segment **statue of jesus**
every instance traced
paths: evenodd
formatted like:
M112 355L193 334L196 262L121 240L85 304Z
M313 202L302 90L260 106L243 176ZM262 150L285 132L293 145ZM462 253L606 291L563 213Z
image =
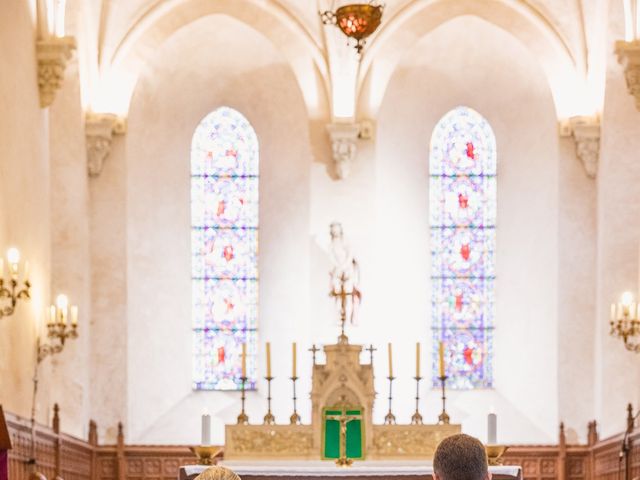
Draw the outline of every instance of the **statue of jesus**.
M359 268L358 263L351 253L351 250L344 238L343 229L341 224L337 222L332 222L330 226L331 243L329 252L332 265L330 273L330 279L332 292L332 296L337 297L340 292L345 292L351 300L345 299L349 302L346 307L348 312L347 315L351 324L356 325L356 311L361 299L361 293L358 287L360 279Z

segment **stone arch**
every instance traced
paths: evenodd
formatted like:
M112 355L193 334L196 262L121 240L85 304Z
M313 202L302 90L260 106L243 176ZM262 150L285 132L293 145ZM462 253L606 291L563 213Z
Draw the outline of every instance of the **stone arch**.
M593 113L593 107L586 94L586 64L584 58L577 58L572 52L566 40L543 15L524 0L458 0L454 2L443 0L433 0L425 2L412 2L389 19L365 51L358 82L359 103L363 112L375 118L390 79L403 54L422 37L448 21L464 15L476 16L509 33L516 39L523 43L540 64L546 76L554 101L557 116L561 119L575 115Z
M326 63L319 43L303 25L275 0L264 2L253 0L239 2L235 0L172 0L157 3L146 11L126 33L102 66L104 72L108 72L109 78L121 77L125 82L109 81L110 86L101 90L100 95L112 96L118 93L112 89L122 90L127 88L126 97L119 103L128 107L135 84L143 66L154 51L176 31L205 16L220 14L227 15L256 30L272 42L290 64L304 97L309 115L313 117L322 115L327 107L323 103L328 87L328 75Z

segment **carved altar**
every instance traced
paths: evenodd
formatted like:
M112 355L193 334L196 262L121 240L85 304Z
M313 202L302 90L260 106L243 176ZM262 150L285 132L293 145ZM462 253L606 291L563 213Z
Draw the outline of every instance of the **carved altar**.
M394 424L374 425L372 419L375 396L373 365L360 363L361 345L351 345L343 333L337 344L324 346L326 363L313 365L311 398L312 404L312 425L226 425L225 460L264 460L268 459L307 460L318 460L322 458L323 444L323 410L329 407L339 408L342 404L361 408L364 440L364 458L373 460L432 459L436 446L443 438L461 432L460 425L449 424L435 425L400 425Z

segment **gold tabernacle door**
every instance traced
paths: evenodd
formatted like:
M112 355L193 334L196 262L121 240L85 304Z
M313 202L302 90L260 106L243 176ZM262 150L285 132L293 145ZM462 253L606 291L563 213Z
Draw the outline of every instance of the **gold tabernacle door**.
M344 336L337 344L324 346L326 363L313 365L311 398L312 404L311 425L249 425L226 425L225 459L232 460L300 459L316 460L323 459L334 460L336 453L340 456L340 436L342 425L345 442L343 451L348 459L399 460L432 460L436 446L443 438L461 432L460 425L453 424L431 425L422 424L404 425L389 424L373 425L372 417L375 395L372 364L360 364L361 345L350 345ZM436 418L437 412L422 412Z

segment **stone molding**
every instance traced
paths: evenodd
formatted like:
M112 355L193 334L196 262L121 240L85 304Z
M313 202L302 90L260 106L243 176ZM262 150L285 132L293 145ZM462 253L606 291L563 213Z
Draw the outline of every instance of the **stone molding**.
M105 159L110 152L112 140L114 134L124 134L126 130L126 126L123 119L114 114L108 113L95 113L91 112L86 114L85 121L85 128L87 155L88 175L94 177L99 176L102 171Z
M332 149L332 154L334 171L336 178L341 180L348 177L351 169L351 166L357 155L357 141L359 137L360 129L360 125L356 123L333 123L326 126L330 138Z
M595 178L597 174L600 148L600 123L598 117L582 116L576 116L569 119L572 133L576 148L576 155L583 165L586 173L589 178Z
M36 43L36 54L38 66L38 83L41 108L45 108L51 105L55 98L56 93L62 86L64 78L66 66L76 48L76 42L74 37L68 36L64 37L50 37L38 40Z
M635 40L630 42L624 41L620 41L616 42L615 49L618 58L618 62L624 67L625 78L628 91L635 99L635 103L636 109L640 111L640 40Z

